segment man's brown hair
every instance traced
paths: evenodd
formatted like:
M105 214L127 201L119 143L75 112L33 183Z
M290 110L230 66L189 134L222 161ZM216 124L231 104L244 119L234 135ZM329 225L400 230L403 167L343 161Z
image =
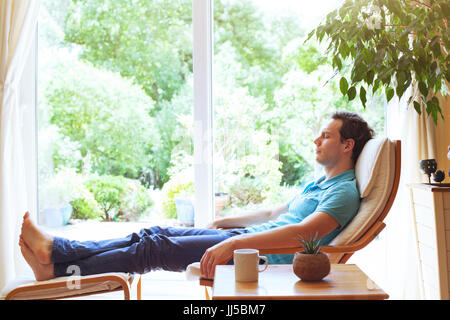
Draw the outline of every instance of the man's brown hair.
M343 142L347 139L353 139L355 143L353 150L352 158L355 164L363 148L367 141L374 137L375 133L373 129L369 127L368 123L360 116L356 113L351 112L347 111L338 111L332 114L331 118L335 120L339 119L342 120L342 126L340 130L341 141Z

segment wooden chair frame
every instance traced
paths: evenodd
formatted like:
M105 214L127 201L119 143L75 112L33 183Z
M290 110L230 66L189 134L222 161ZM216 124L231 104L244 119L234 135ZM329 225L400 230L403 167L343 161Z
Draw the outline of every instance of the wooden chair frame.
M102 290L79 294L75 294L59 297L39 298L39 300L52 300L63 299L87 296L98 294L110 293L111 292L123 291L124 295L124 300L136 299L141 301L142 293L142 282L141 275L135 275L128 280L124 279L123 276L112 274L100 274L95 276L80 277L80 286L110 281L120 284L120 286L112 290ZM42 283L36 282L32 284L19 286L11 291L6 295L5 300L10 300L17 299L17 296L43 290L55 289L67 287L66 281L56 281L49 283Z
M365 247L384 229L386 225L383 221L389 212L393 204L399 187L401 167L401 140L394 140L395 158L395 164L393 185L389 196L385 205L380 215L368 230L361 235L356 241L351 244L342 246L325 246L321 247L321 251L327 253L341 253L345 254L340 258L338 264L345 264L352 255L357 251ZM294 248L274 249L261 249L259 254L294 254L303 251L303 248L299 247ZM200 285L207 287L213 287L213 279L200 278ZM205 287L207 297L210 297L207 291ZM227 264L225 262L220 264Z

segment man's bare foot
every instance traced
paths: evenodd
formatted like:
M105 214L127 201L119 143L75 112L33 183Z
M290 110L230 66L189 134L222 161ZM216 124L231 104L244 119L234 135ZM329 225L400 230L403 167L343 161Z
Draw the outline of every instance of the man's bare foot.
M28 212L26 212L23 218L22 228L20 236L26 246L30 249L37 259L40 264L51 264L51 254L53 243L53 237L45 233L38 228L31 219Z
M55 278L53 269L54 269L53 264L41 264L31 250L25 243L21 238L19 243L22 254L28 264L31 268L34 274L37 281L42 281L49 280Z

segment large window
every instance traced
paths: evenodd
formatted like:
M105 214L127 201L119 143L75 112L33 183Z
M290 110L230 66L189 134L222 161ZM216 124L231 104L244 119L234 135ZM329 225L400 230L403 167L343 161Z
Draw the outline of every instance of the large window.
M382 136L384 128L384 102L376 95L369 98L365 111L358 101L348 101L339 91L334 71L324 55L325 49L312 39L304 44L305 37L329 11L341 4L341 0L313 2L308 1L230 0L43 0L40 13L38 43L38 91L39 201L40 221L50 226L64 225L68 219L95 219L103 221L168 221L192 225L194 212L196 224L203 226L216 215L222 216L286 201L296 192L301 184L321 173L314 162L312 141L332 110L340 109L357 110Z
M190 0L138 1L118 0L43 0L39 20L38 59L39 204L42 222L50 226L65 224L69 218L94 219L105 221L133 221L145 219L177 219L176 197L182 194L190 199L193 195L192 137L193 127L192 4Z

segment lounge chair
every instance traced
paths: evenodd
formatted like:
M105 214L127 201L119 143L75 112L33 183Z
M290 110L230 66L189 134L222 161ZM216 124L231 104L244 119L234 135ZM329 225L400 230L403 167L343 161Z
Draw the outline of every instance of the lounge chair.
M400 180L401 158L401 140L392 141L387 138L375 138L368 141L360 155L355 166L355 173L362 200L358 213L340 234L327 246L322 247L321 251L328 254L331 263L346 263L353 253L367 246L386 226L383 221L390 210L396 196ZM188 266L188 277L200 277L200 284L204 286L209 299L208 287L212 287L214 280L202 278L199 274L199 262ZM294 254L303 248L287 248L260 250L260 254ZM227 264L225 260L222 264Z

